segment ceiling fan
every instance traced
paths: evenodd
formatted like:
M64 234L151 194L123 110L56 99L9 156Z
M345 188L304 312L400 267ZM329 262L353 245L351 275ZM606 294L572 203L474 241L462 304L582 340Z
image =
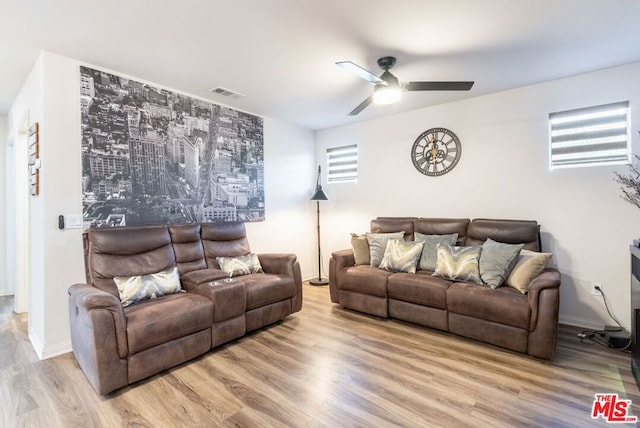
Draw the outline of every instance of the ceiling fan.
M429 81L401 82L389 71L396 63L396 58L391 56L385 56L377 60L377 64L384 72L378 77L369 71L350 61L346 61L336 62L337 65L356 74L358 76L368 81L374 85L374 93L367 98L348 114L353 117L358 114L373 102L377 104L389 104L399 101L402 90L411 91L429 91L470 90L475 81Z

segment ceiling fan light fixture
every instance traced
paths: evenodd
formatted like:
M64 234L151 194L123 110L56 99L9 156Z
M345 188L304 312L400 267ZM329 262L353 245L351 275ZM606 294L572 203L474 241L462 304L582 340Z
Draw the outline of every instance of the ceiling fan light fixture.
M400 82L398 78L389 71L396 63L396 57L387 56L378 59L377 64L384 72L378 77L369 71L349 61L345 61L337 62L336 64L355 73L355 74L373 84L374 88L373 94L368 97L347 115L354 116L358 114L368 106L373 103L380 105L396 103L400 100L402 91L469 91L473 86L475 81L422 81Z
M382 105L391 104L395 103L399 101L401 97L401 90L399 86L395 86L391 85L387 86L383 85L378 85L375 89L373 96L373 100L375 104Z

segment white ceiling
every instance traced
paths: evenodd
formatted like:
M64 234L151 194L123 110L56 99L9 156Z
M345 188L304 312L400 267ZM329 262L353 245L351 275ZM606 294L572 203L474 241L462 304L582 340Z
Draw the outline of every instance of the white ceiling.
M313 129L321 129L539 82L640 60L640 0L197 0L195 0L0 0L0 113L7 112L40 51L46 50L245 110ZM470 92L406 92L398 105L371 106L355 118L346 114L373 92L370 84L333 64L348 59L379 75L376 59L387 54L399 58L393 73L403 81L422 80L473 80L477 83ZM206 90L219 85L247 95L235 100L213 95Z

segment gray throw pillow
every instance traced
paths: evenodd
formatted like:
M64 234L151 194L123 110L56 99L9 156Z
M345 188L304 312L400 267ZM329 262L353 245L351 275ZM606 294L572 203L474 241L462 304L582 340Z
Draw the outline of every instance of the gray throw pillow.
M479 265L480 273L482 281L493 289L500 287L505 281L511 271L517 262L520 251L523 248L523 244L506 244L487 239L482 246L482 251L480 256Z
M389 233L366 233L370 251L370 265L374 267L379 267L384 255L386 248L388 239L403 239L404 235L404 231Z
M437 244L441 244L455 246L458 237L458 233L445 235L428 235L416 232L415 235L415 241L421 241L425 242L421 257L419 263L419 269L424 270L435 271L437 262Z

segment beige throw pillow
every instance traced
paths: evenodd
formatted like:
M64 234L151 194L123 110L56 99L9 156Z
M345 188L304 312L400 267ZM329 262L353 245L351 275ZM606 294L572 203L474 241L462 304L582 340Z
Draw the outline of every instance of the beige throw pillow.
M355 265L370 265L370 254L369 245L365 234L357 235L359 234L351 233L351 245L354 253Z
M541 253L522 249L521 251L516 264L504 283L518 290L523 294L527 294L531 280L541 273L544 270L553 254L551 253Z

